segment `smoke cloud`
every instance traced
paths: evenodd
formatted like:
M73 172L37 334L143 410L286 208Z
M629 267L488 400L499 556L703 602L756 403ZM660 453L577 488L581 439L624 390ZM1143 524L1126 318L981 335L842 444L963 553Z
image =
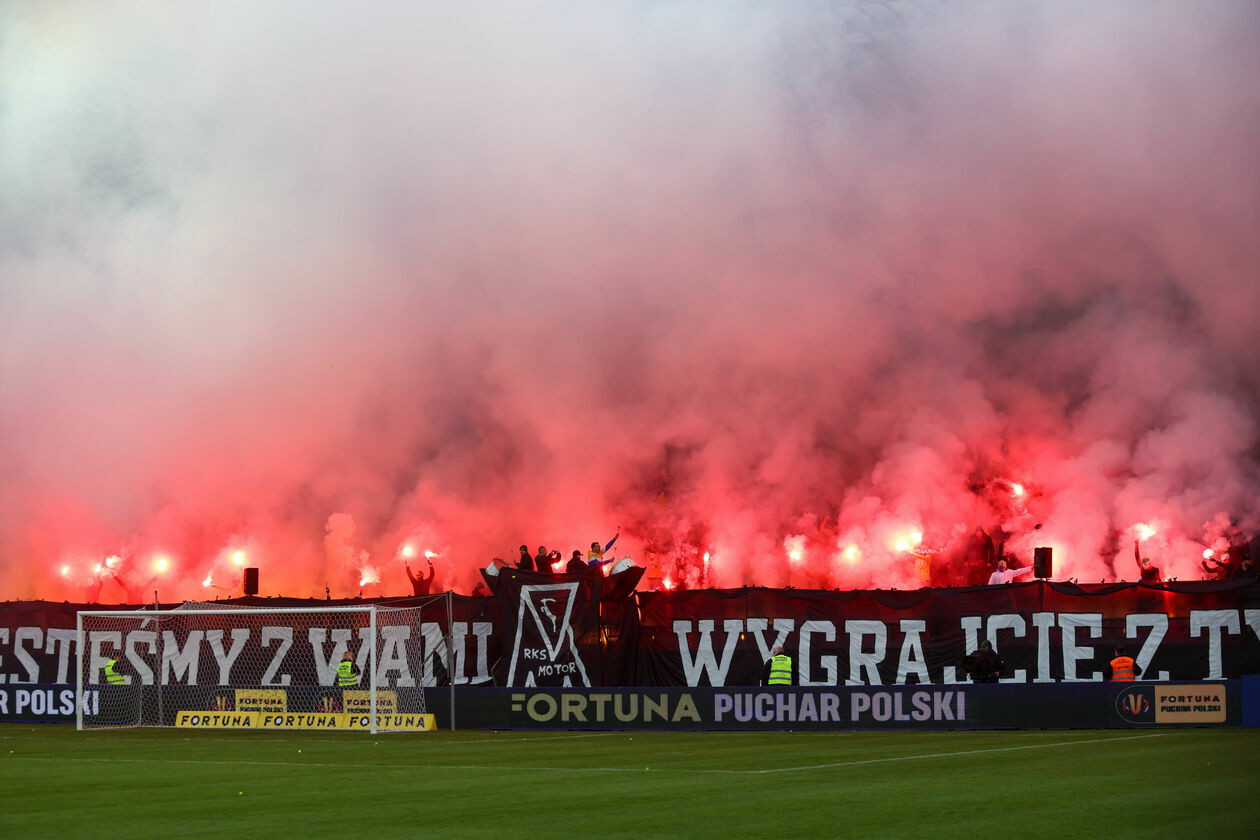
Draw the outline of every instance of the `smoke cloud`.
M916 586L919 553L943 564L978 525L1005 537L1005 550L1023 564L1036 546L1053 546L1058 578L1135 579L1131 542L1141 522L1153 531L1142 546L1171 576L1198 577L1202 548L1222 545L1233 518L1250 534L1260 525L1260 49L1260 9L1253 3L1035 1L910 3L486 3L425 9L402 3L217 3L203 9L131 0L50 4L30 1L0 9L0 596L112 600L208 598L237 588L241 565L259 566L264 595L406 594L405 552L436 554L436 586L468 591L491 556L513 558L520 543L569 551L622 532L616 547L678 585Z

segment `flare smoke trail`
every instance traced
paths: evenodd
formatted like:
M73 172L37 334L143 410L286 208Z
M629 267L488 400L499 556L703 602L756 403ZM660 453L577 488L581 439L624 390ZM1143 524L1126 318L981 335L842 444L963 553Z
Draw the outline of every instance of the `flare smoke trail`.
M437 585L468 591L480 566L524 543L569 551L622 530L617 553L673 559L707 551L708 585L908 586L915 573L897 543L943 556L975 527L1004 528L1017 558L1050 544L1061 577L1134 579L1130 543L1139 522L1155 529L1145 545L1173 576L1195 576L1203 545L1219 544L1232 516L1254 533L1260 508L1260 236L1260 8L1253 2L1132 2L660 3L272 3L18 2L0 11L0 598L201 598L231 591L243 565L261 566L264 592L296 595L405 593L404 552L437 554ZM94 568L113 555L127 591Z

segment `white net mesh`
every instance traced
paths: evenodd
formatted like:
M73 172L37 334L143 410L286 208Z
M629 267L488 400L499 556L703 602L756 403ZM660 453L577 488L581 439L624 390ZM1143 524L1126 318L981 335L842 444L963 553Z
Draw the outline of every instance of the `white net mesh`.
M255 609L189 603L173 611L81 612L79 676L81 727L97 728L148 726L410 730L424 728L425 685L435 685L438 667L445 678L446 646L437 622L422 623L422 607L332 607L325 609Z

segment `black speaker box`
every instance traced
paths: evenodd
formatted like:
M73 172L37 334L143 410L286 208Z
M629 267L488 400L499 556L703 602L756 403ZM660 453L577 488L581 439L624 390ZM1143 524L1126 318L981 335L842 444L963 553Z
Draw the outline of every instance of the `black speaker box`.
M257 595L259 590L259 569L255 567L248 567L243 570L243 589L245 595Z
M1034 576L1038 578L1049 578L1053 576L1053 552L1051 547L1036 547L1034 550Z

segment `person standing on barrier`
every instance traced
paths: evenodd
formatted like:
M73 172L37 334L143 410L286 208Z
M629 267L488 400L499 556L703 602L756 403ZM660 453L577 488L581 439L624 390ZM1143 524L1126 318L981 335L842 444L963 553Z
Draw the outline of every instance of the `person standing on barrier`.
M590 567L600 567L612 561L614 558L609 558L605 561L604 556L618 540L620 533L620 525L618 525L617 530L613 538L601 547L599 542L592 542L587 555L587 562Z
M1008 569L1007 564L1005 560L1000 560L995 571L990 576L988 580L988 585L1002 585L1011 583L1019 575L1024 574L1033 570L1032 566L1013 569Z
M540 573L549 574L553 571L552 566L554 562L560 559L560 555L558 551L554 551L548 552L545 546L539 545L537 554L533 559L535 570Z
M582 558L580 550L574 550L564 569L566 574L578 574L584 572L588 567L586 561Z
M782 645L776 645L773 650L772 658L766 662L763 677L763 684L767 686L773 686L796 685L796 678L791 657L784 653Z
M413 588L413 596L428 596L431 586L436 574L432 558L428 558L429 573L427 577L422 573L418 575L413 573L410 567L409 563L405 563L405 569L409 580Z
M1140 540L1134 539L1134 557L1140 573L1140 582L1148 584L1157 584L1163 582L1162 574L1158 566L1156 566L1150 557L1143 557L1140 550Z
M974 533L963 547L963 572L965 585L972 586L984 585L994 566L994 559L996 555L993 539L986 533L982 527L977 526Z
M1249 553L1243 559L1236 570L1234 576L1236 578L1252 578L1257 577L1257 570Z
M1142 671L1133 658L1129 657L1125 646L1115 646L1114 651L1114 657L1104 668L1104 677L1109 681L1130 682L1135 681L1136 676L1140 676Z

